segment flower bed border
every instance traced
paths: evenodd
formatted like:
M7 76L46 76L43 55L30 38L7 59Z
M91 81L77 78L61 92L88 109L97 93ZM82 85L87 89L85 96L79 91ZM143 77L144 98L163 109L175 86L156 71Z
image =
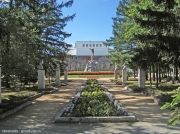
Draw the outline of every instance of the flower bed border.
M77 91L75 95L69 102L57 115L54 120L55 123L86 123L90 123L107 122L133 122L137 121L135 116L123 105L110 93L109 93L107 88L105 86L101 85L101 86L104 90L106 94L109 98L114 104L117 108L119 110L123 110L121 111L125 112L126 116L108 116L104 117L98 116L94 116L76 117L70 117L72 116L66 117L62 117L63 113L66 112L72 111L74 109L76 101L77 101L80 96L82 89L83 91L83 86L77 89Z

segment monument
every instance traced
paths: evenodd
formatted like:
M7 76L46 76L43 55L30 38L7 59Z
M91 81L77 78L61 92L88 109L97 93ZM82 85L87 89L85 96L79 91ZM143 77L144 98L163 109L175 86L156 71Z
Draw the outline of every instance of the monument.
M88 48L92 51L91 60L89 61L88 62L86 65L84 72L94 72L98 70L97 67L97 63L99 63L95 60L93 60L94 54L94 48Z
M56 85L59 86L60 84L60 68L59 64L56 64Z
M122 82L123 84L126 83L127 79L127 69L124 63L124 66L122 70Z
M38 66L38 89L45 89L45 70L43 70L43 65L42 67L43 61L44 60L40 61L40 64Z
M144 88L145 86L145 79L146 81L145 76L145 71L143 69L139 68L138 69L138 87L140 87Z
M119 66L115 66L114 73L114 79L118 79L118 72Z
M68 64L65 60L64 63L64 68L63 66L64 70L64 81L67 82L68 82L68 75L67 68Z

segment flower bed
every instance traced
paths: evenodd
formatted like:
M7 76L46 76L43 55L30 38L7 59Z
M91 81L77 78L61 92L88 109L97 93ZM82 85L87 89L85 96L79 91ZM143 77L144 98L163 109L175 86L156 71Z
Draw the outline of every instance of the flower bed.
M88 86L84 87L78 100L77 100L75 108L73 110L72 115L76 117L83 116L115 116L120 115L119 111L118 111L110 100L107 96L103 89L102 90L101 86Z
M78 89L75 96L74 97L68 104L64 109L62 109L55 119L55 122L113 122L132 121L136 121L135 116L126 109L112 94L108 92L107 88L102 85L98 85L98 84L97 80L93 79L83 82L87 85Z
M95 72L81 72L71 71L73 72L69 71L68 70L68 75L113 75L114 73L113 71L109 71ZM120 72L117 73L120 74Z
M89 84L93 86L94 85L95 85L99 84L97 79L89 79L85 81L84 82L85 85L89 85Z

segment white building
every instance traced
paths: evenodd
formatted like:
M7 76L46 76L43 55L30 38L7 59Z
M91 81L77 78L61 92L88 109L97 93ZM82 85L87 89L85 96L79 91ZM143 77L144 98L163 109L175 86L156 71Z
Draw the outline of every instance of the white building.
M108 54L108 46L107 46L102 42L104 41L77 41L75 44L74 48L70 48L68 54L68 55L72 55L71 56L67 58L68 65L68 69L70 70L83 71L85 69L87 62L91 59L92 51L88 48L94 48L94 55L93 59L97 61L98 61L98 67L99 71L106 70L113 70L112 66L110 64L110 60L106 57Z
M103 43L103 41L78 41L75 43L75 47L69 50L68 54L72 55L81 56L91 56L92 53L90 49L88 48L94 48L94 56L104 56L108 55L108 46L105 46Z

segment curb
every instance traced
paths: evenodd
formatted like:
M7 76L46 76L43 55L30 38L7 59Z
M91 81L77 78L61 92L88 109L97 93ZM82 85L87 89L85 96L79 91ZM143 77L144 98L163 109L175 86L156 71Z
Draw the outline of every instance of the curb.
M29 101L25 103L20 105L21 106L18 106L15 108L11 110L7 111L7 112L0 115L0 120L1 120L10 115L15 113L20 110L32 104L32 101Z
M70 118L66 117L56 117L55 119L55 123L81 123L79 122L84 123L92 123L107 122L105 123L109 122L107 123L112 122L133 122L137 121L135 116L123 116L119 117L115 116L105 117L98 117L91 116L87 117L68 117Z

